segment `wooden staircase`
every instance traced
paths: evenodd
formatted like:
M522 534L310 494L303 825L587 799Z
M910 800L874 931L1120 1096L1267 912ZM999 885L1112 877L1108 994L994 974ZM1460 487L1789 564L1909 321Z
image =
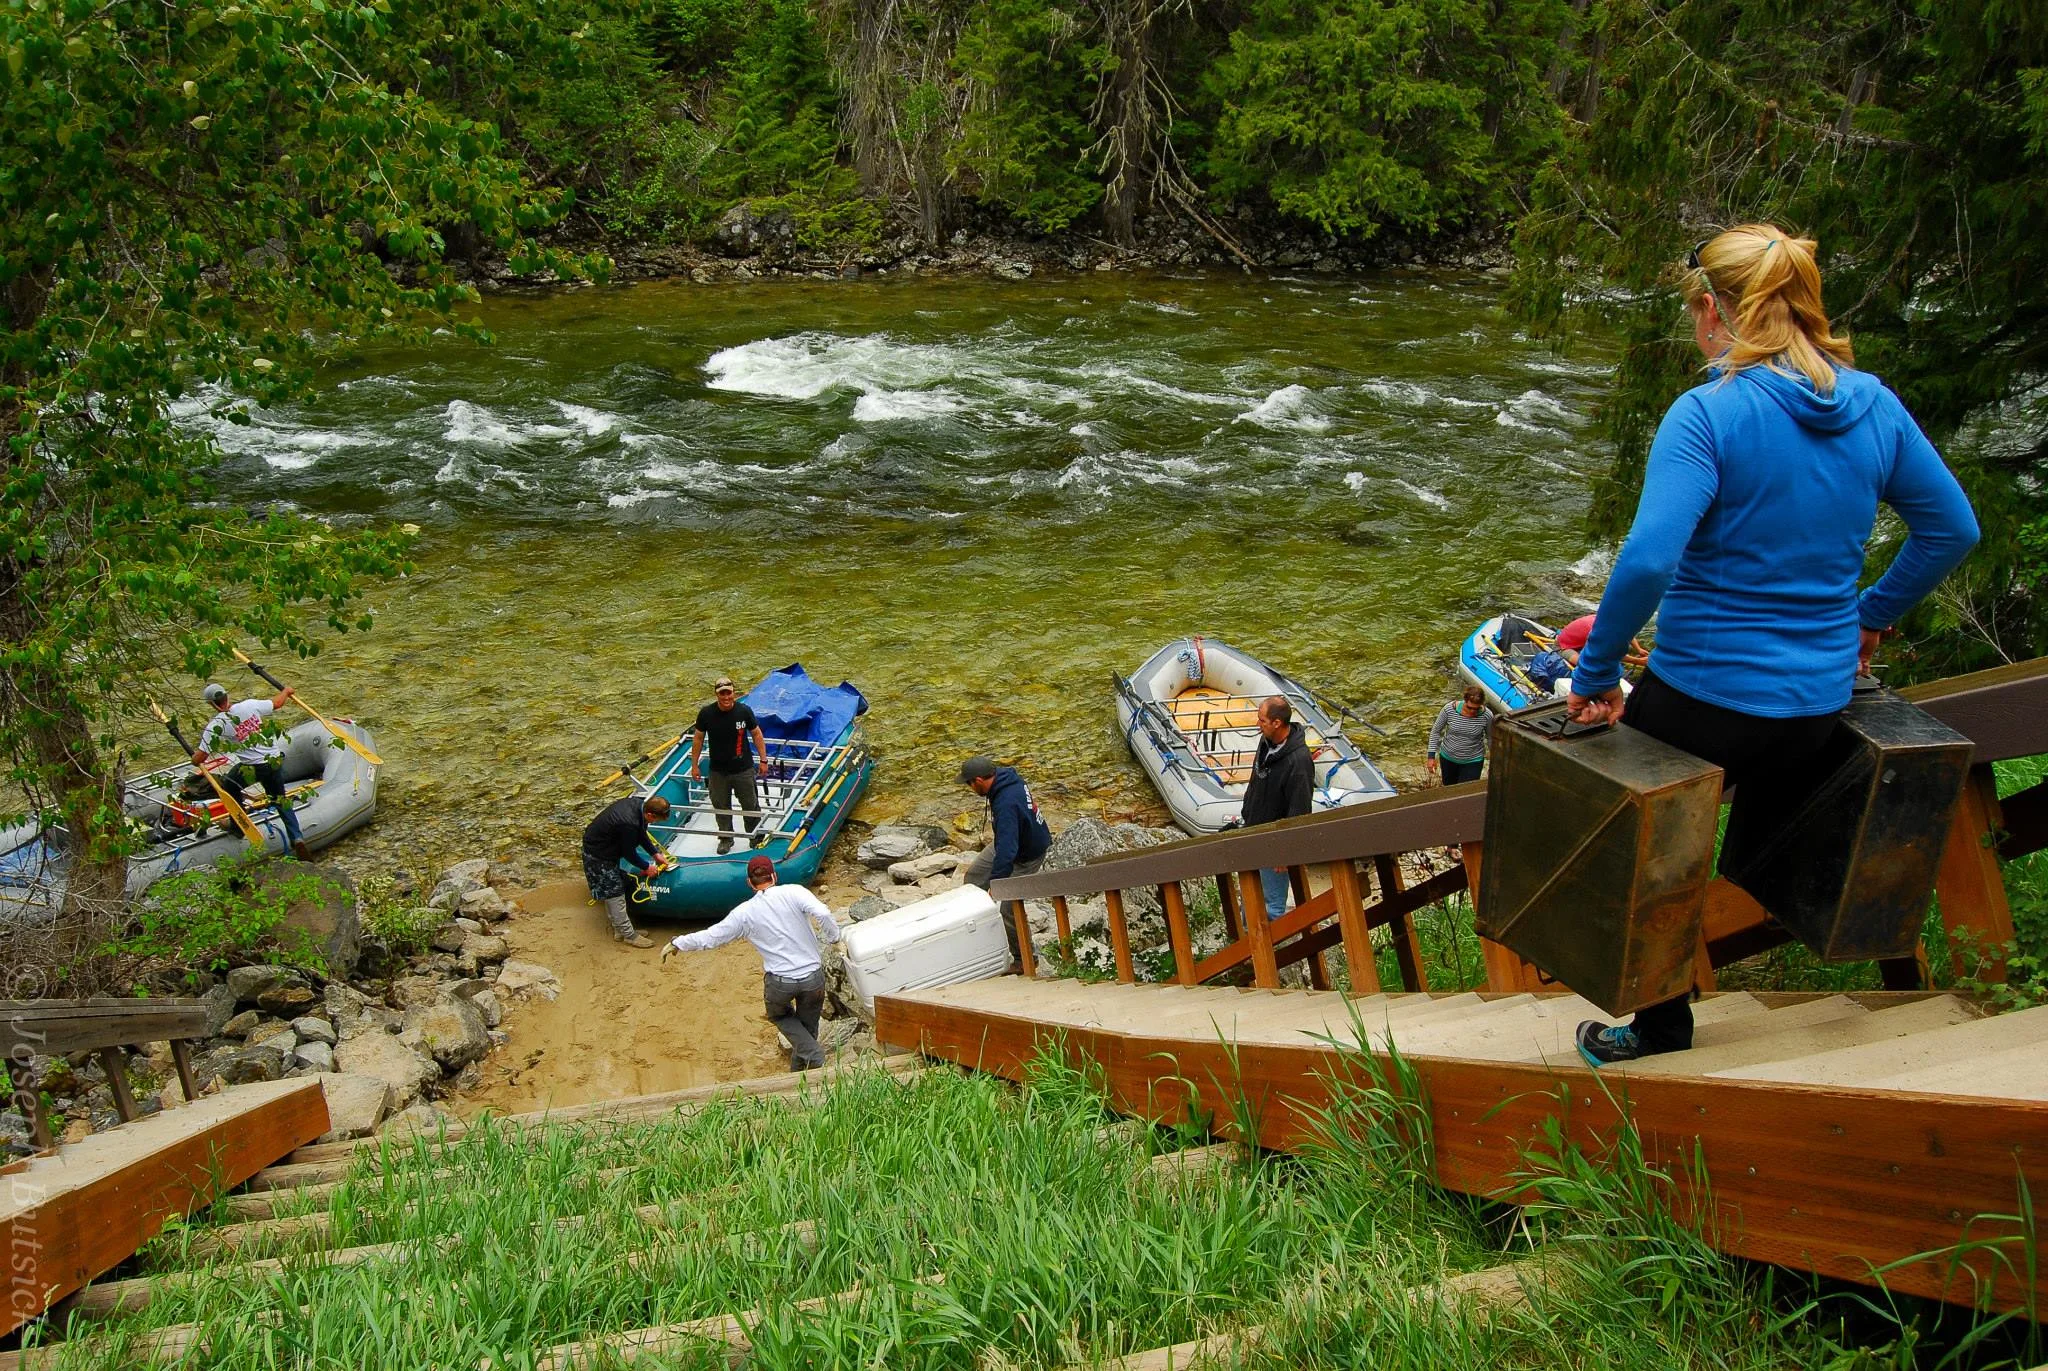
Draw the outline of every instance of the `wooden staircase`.
M1295 1150L1313 1141L1344 1081L1367 1080L1427 1111L1437 1181L1451 1189L1509 1199L1528 1192L1532 1161L1557 1135L1598 1156L1632 1123L1648 1158L1671 1175L1676 1208L1701 1222L1718 1246L1738 1254L1947 1300L2003 1308L2048 1307L2048 1274L2031 1264L2020 1184L2048 1176L2048 1007L1988 1018L1959 997L1921 992L1706 994L1696 1005L1693 1049L1594 1072L1576 1054L1573 1031L1582 1019L1609 1017L1571 993L1374 993L1073 982L1012 976L880 999L877 1031L883 1041L1018 1079L1048 1049L1099 1067L1121 1109L1161 1122L1207 1116L1223 1133L1244 1116L1260 1145Z

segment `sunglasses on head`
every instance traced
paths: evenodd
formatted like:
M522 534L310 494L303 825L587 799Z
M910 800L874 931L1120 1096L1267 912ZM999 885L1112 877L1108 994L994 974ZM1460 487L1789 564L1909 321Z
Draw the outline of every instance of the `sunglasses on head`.
M1688 268L1694 270L1703 270L1700 253L1713 240L1712 237L1698 241L1689 252L1686 261Z

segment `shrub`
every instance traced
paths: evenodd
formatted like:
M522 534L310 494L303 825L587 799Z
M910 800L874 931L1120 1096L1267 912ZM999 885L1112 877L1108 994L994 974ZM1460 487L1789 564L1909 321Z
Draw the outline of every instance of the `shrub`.
M188 981L256 958L326 974L325 954L318 941L303 929L287 927L284 920L295 904L321 898L324 883L316 870L253 852L227 858L213 866L178 874L157 883L138 901L124 933L101 950L141 970L182 966Z
M366 876L358 882L358 916L364 932L382 942L398 955L410 955L425 949L434 932L447 921L447 914L399 892L394 878L386 874Z

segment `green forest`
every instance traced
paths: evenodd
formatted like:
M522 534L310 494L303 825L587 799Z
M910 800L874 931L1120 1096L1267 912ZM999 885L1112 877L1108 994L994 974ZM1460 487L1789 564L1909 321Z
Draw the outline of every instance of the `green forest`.
M331 527L210 499L210 445L171 421L171 404L202 386L262 404L304 393L334 350L464 324L472 259L554 279L606 276L608 244L712 242L735 210L783 225L793 250L841 260L885 239L937 244L959 229L1131 244L1165 224L1229 263L1274 228L1348 248L1485 232L1516 246L1508 308L1561 349L1591 331L1626 344L1601 421L1613 453L1587 535L1605 540L1625 526L1656 416L1693 374L1669 267L1715 225L1770 218L1819 238L1833 313L1959 467L1986 527L1983 547L1912 625L1903 675L1940 675L2048 651L2048 485L2048 6L2032 0L710 0L11 0L0 11L0 451L0 621L6 665L0 712L14 782L78 833L114 835L116 720L140 713L139 683L170 667L205 673L237 639L313 650L307 624L362 628L364 586L407 566L408 531Z

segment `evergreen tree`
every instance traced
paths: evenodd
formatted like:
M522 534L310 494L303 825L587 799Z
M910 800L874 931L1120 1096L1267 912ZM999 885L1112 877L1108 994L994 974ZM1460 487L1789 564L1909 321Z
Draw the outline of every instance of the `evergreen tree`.
M1093 75L1102 60L1099 35L1088 9L1029 0L985 0L959 39L956 61L971 89L952 161L956 170L969 176L981 201L1004 208L1026 226L1041 232L1056 232L1092 209L1101 198L1101 185L1087 170L1083 157L1095 138L1088 124Z

